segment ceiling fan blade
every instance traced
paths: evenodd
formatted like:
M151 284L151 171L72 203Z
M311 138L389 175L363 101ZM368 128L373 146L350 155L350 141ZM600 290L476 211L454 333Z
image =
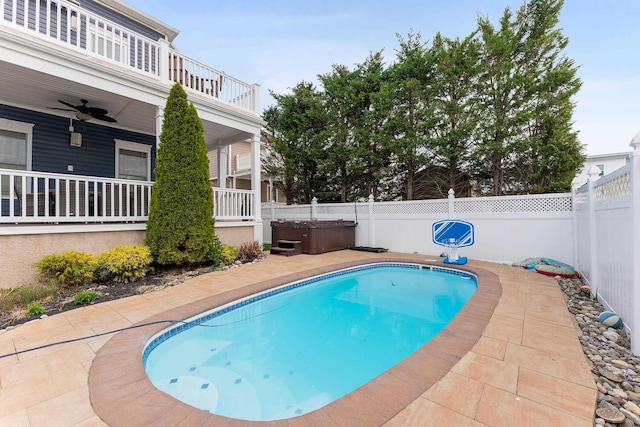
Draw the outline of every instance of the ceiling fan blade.
M68 109L53 107L49 107L47 108L61 111L78 111L75 109Z
M87 113L93 116L104 116L108 114L108 110L96 107L87 107Z
M61 100L57 100L61 103L69 107L73 108L74 111L79 111L79 110L78 106L75 106L71 104Z
M100 115L98 116L92 116L96 119L99 120L113 123L117 123L117 120L111 117L104 115Z

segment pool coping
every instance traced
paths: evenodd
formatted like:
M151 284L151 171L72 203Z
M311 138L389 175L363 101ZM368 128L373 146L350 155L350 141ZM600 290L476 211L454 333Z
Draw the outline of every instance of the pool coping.
M89 396L95 413L110 426L149 425L215 425L219 426L244 425L249 426L276 425L381 425L391 419L448 373L459 360L473 348L490 320L502 294L502 287L498 275L479 267L450 265L435 261L419 261L414 257L384 256L379 258L346 262L298 272L213 295L156 315L137 323L136 325L167 319L185 319L247 296L295 281L351 267L386 262L402 262L451 268L472 273L478 277L478 289L456 316L438 335L410 356L387 371L343 397L319 409L297 417L275 421L251 421L232 419L207 412L188 405L157 389L147 377L142 361L143 348L151 337L167 327L168 323L145 326L121 332L112 337L97 353L89 372Z

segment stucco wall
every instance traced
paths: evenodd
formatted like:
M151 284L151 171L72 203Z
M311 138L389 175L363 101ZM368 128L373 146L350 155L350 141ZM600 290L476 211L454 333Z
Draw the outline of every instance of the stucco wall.
M124 231L92 232L49 233L16 235L0 235L0 288L6 288L33 283L37 277L37 272L33 265L45 255L73 250L84 251L98 255L103 251L118 245L142 244L146 234L144 230L128 230ZM248 224L247 226L238 226L226 227L216 225L216 233L222 242L237 247L243 243L254 240L253 233L253 227Z
M121 244L126 245L143 243L145 231L115 231L108 232L68 233L0 236L0 288L6 288L31 283L35 280L37 272L33 265L45 255L55 253L60 253L72 250L78 250L92 253L97 255L105 250Z

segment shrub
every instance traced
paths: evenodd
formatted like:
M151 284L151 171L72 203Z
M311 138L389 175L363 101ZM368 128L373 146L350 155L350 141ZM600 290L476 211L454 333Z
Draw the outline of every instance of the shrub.
M221 263L223 265L229 265L233 263L236 259L237 257L237 251L235 247L222 243L221 246L222 246Z
M189 104L186 93L178 82L171 89L164 111L164 117L155 170L155 182L151 196L145 243L150 249L154 260L161 265L176 265L200 263L212 258L214 247L214 228L212 190L209 181L209 164L202 123L193 104Z
M242 262L250 262L256 259L261 258L263 254L262 247L258 241L252 241L243 243L238 250L237 255L238 260Z
M74 295L74 304L79 305L87 305L91 303L97 299L98 298L98 294L97 292L89 291L81 291L83 292L79 292Z
M63 289L72 288L88 284L94 279L94 272L97 265L97 261L95 256L86 252L74 251L70 251L60 254L52 254L44 257L34 265L43 277L57 283L59 287Z
M128 246L120 245L100 253L97 262L97 274L100 278L107 279L112 279L116 282L123 283L129 283L142 278L146 276L153 261L148 247L141 245L130 245Z
M34 302L31 302L27 309L28 313L33 316L40 315L44 313L44 309L38 302L32 301Z

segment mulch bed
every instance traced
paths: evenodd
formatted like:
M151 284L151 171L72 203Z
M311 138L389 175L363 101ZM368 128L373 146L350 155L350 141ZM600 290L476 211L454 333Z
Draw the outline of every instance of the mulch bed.
M112 282L92 284L85 288L72 290L55 294L47 303L40 303L44 309L44 314L36 316L30 316L27 312L17 313L0 312L0 330L10 328L44 316L48 316L83 307L74 303L74 295L81 291L96 291L99 295L94 303L101 303L126 297L154 291L173 286L198 275L212 271L211 266L200 267L182 267L160 268L153 273L140 280L127 284Z

